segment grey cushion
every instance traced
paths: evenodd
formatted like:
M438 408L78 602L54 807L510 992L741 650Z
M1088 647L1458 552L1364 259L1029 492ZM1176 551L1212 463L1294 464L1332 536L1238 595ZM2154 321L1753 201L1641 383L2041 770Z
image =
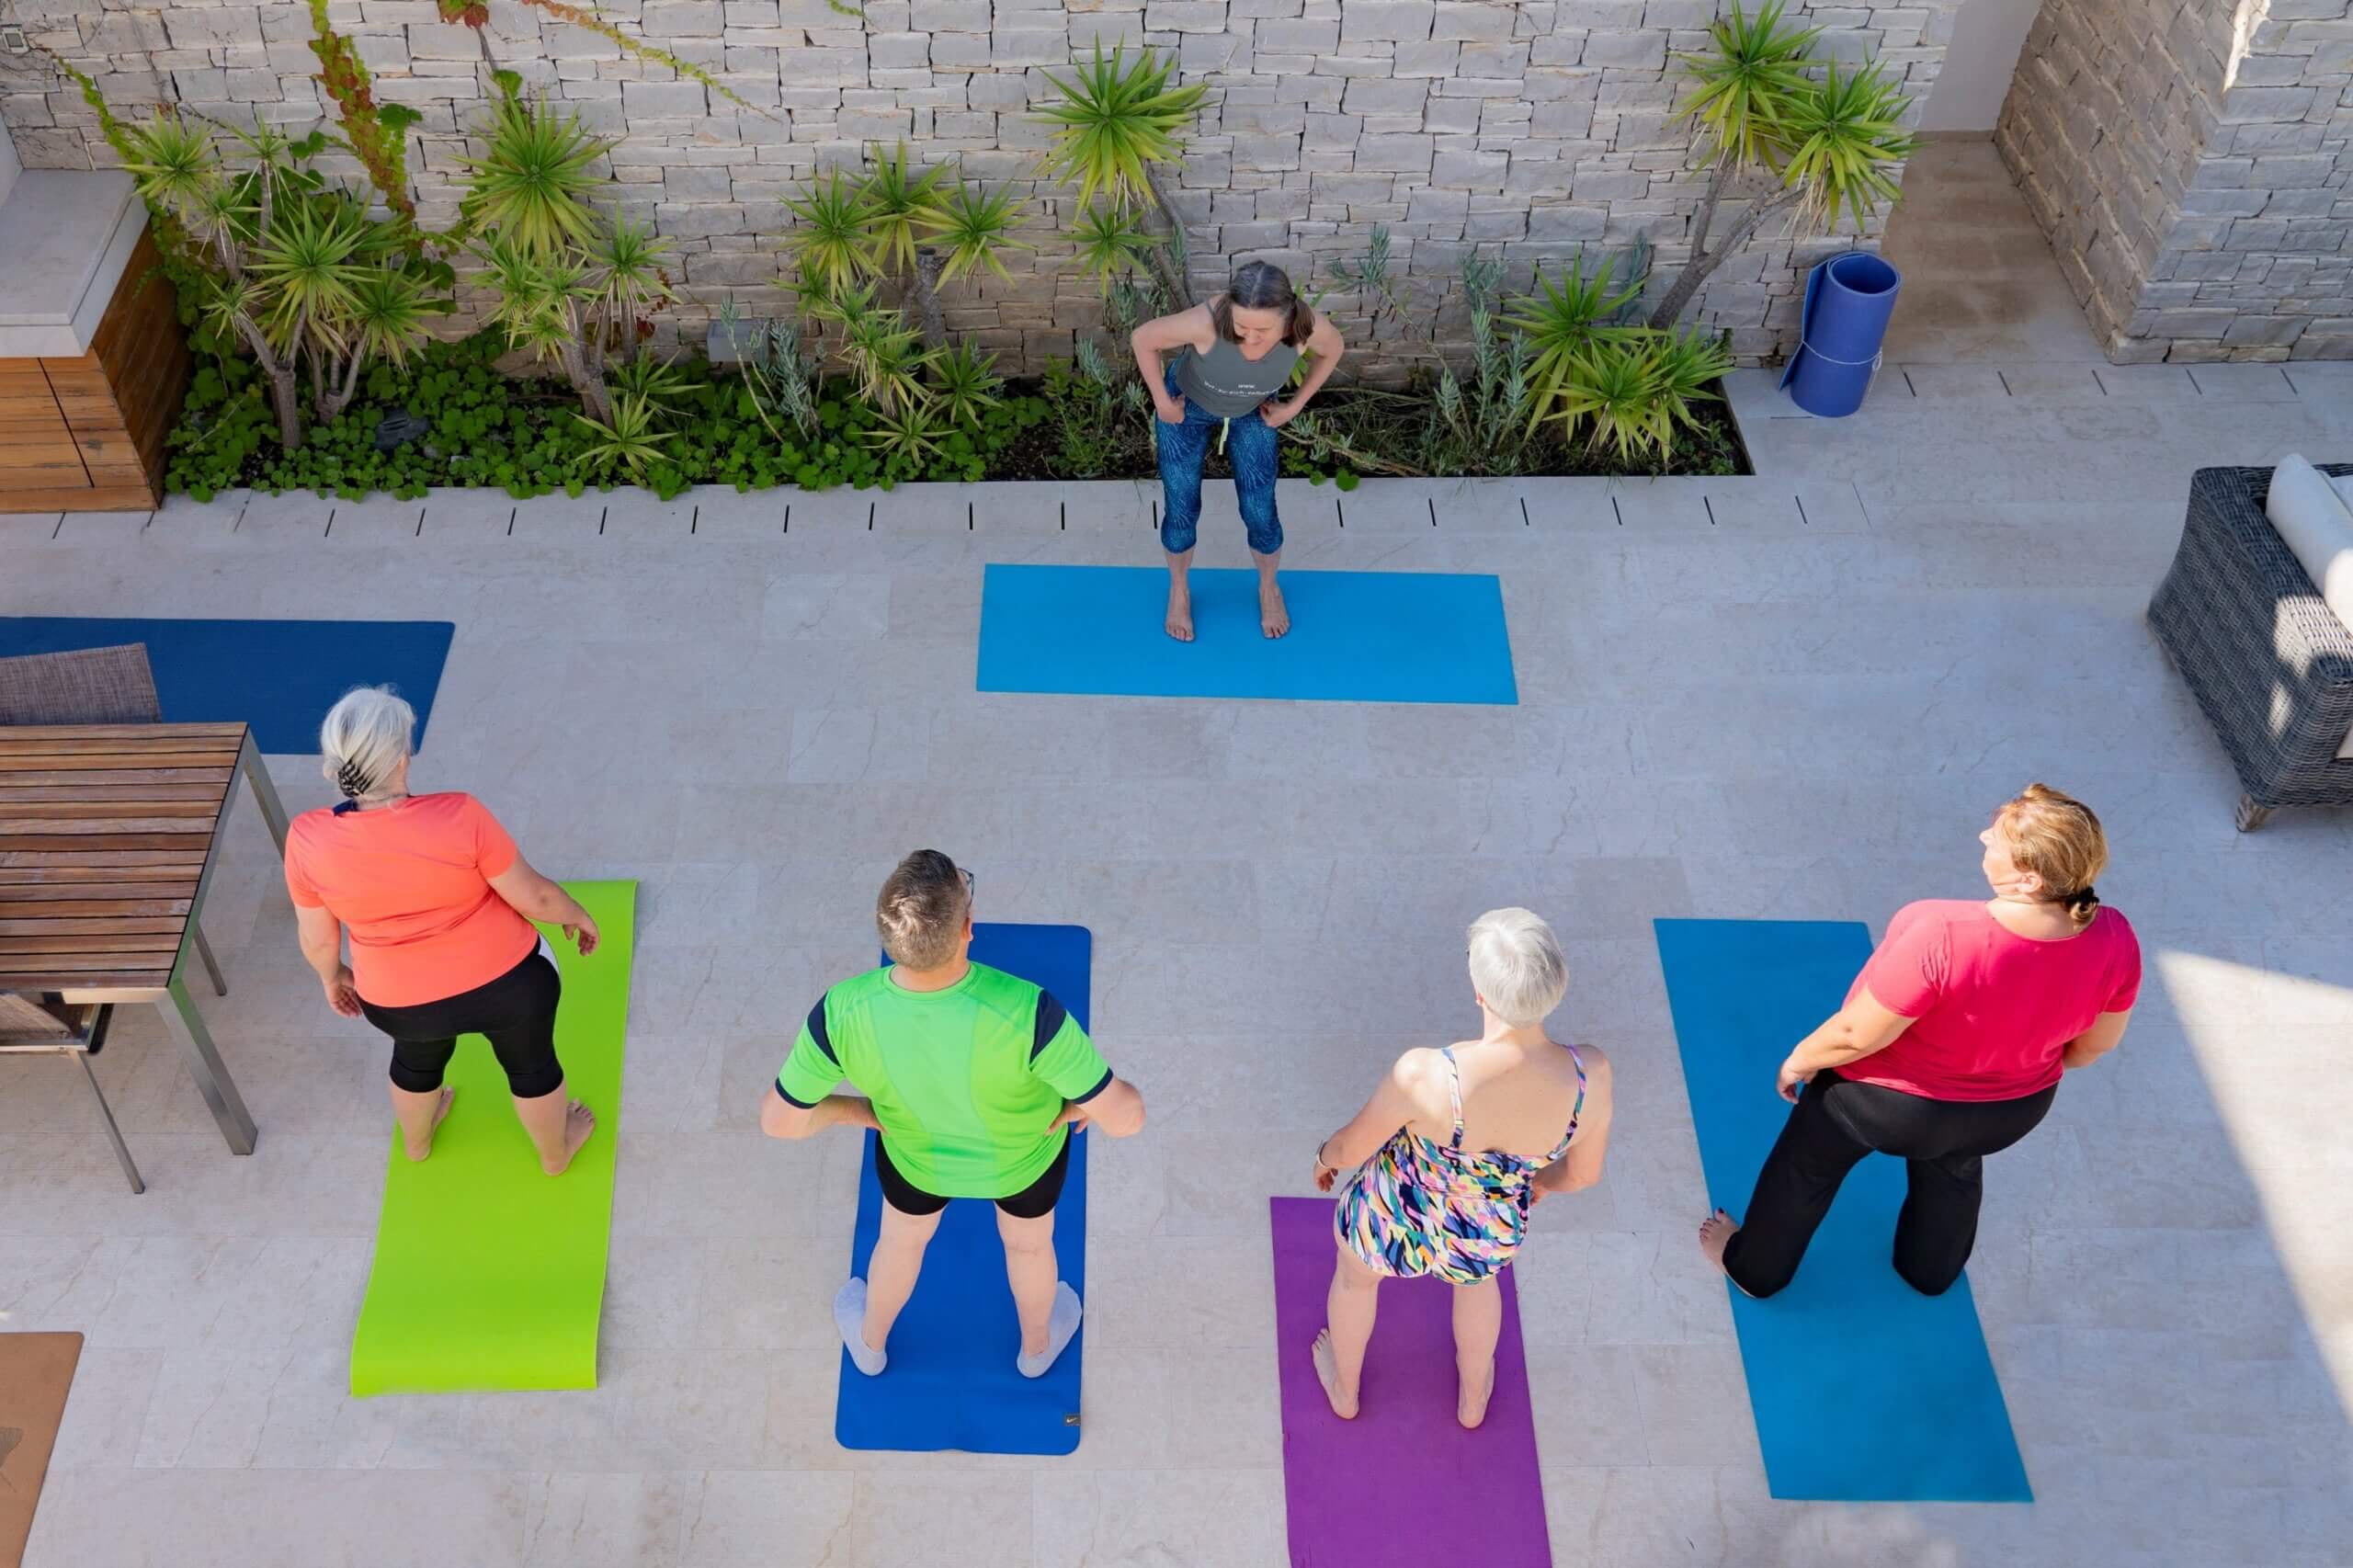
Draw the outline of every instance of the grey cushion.
M145 645L136 643L86 650L0 658L0 725L96 723L154 723L162 717Z

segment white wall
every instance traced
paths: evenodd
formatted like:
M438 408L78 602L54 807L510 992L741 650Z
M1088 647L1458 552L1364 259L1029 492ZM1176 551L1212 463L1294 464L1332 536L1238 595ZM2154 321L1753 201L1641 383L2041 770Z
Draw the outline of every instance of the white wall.
M2039 10L2041 0L1966 0L1955 16L1954 33L1921 114L1920 129L1925 131L1991 131L1995 126L2026 37Z

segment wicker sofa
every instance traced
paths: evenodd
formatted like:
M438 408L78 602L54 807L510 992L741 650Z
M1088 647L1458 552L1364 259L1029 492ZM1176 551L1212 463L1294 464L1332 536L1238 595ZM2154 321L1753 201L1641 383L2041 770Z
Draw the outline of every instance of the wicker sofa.
M2353 759L2337 756L2353 727L2353 632L2330 610L2314 584L2267 518L2265 506L2271 473L2269 469L2206 468L2194 475L2184 530L2174 562L2151 602L2147 616L2160 644L2200 706L2238 775L2244 791L2236 812L2239 830L2251 832L2279 807L2353 806ZM2321 467L2331 477L2353 472L2353 463Z

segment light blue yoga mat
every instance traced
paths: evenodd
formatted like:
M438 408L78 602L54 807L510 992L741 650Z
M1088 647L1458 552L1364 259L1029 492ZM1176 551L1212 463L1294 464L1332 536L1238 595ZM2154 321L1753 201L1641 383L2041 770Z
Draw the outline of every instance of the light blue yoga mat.
M1729 1290L1771 1496L1791 1500L2027 1502L2033 1498L1965 1276L1943 1297L1925 1297L1902 1281L1890 1263L1894 1225L1906 1188L1903 1162L1872 1154L1852 1171L1790 1287L1761 1302ZM1790 1108L1774 1091L1775 1070L1792 1046L1836 1011L1873 948L1867 926L1855 923L1658 919L1654 929L1711 1201L1739 1218Z
M1189 574L1196 638L1187 644L1164 631L1168 579L1158 567L1044 566L994 563L986 566L977 676L979 690L1095 695L1512 705L1517 690L1499 582L1493 574L1286 570L1280 579L1293 626L1286 638L1267 639L1260 630L1255 571L1198 568Z
M1043 1377L1027 1380L1015 1368L1020 1335L992 1202L967 1199L949 1202L926 1254L915 1292L891 1331L885 1371L869 1378L841 1356L835 1437L844 1449L1063 1455L1078 1447L1084 1325ZM971 958L1036 983L1060 1001L1082 1028L1088 1027L1091 983L1091 933L1081 926L976 923ZM1065 1181L1053 1212L1058 1276L1086 1299L1086 1136L1074 1135ZM866 1137L850 1271L862 1278L879 1233L881 1199L875 1162L875 1135Z
M416 742L421 744L454 631L453 622L424 621L0 617L0 656L63 652L136 642L146 646L164 722L246 722L263 754L316 755L321 721L334 703L354 686L390 684L417 712Z

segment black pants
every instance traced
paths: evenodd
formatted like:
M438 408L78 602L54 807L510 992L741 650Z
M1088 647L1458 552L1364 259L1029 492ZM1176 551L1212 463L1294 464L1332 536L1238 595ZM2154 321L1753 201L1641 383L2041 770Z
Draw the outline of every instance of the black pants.
M1724 1250L1723 1266L1733 1282L1752 1297L1768 1297L1788 1285L1849 1170L1870 1152L1893 1154L1908 1161L1908 1189L1894 1236L1893 1265L1900 1277L1927 1295L1942 1294L1959 1278L1973 1248L1983 1189L1982 1158L2018 1142L2041 1120L2055 1099L2056 1085L2023 1098L1988 1102L1939 1101L1873 1085L1853 1082L1825 1069L1802 1092L1761 1171L1738 1232Z
M1023 1190L995 1200L999 1209L1012 1218L1029 1220L1040 1219L1053 1210L1063 1187L1069 1165L1072 1138L1066 1133L1062 1146L1044 1172ZM943 1212L950 1199L918 1188L900 1172L890 1157L886 1140L877 1139L877 1176L885 1202L892 1209L911 1216L922 1217Z
M431 1093L440 1088L459 1035L480 1032L488 1039L517 1098L538 1098L560 1090L564 1080L552 1039L561 990L559 971L544 952L536 949L506 973L481 986L437 1002L386 1008L360 1000L367 1019L394 1040L390 1077L394 1085L410 1093Z

